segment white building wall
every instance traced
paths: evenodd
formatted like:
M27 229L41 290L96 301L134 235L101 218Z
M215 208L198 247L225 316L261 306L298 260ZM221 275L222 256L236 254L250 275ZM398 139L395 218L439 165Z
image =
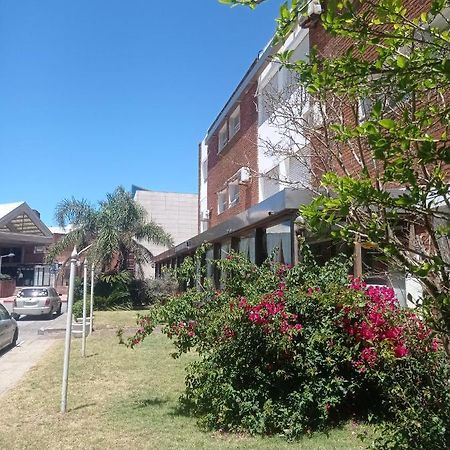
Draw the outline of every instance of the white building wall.
M200 145L200 190L199 194L200 208L200 212L199 216L200 220L200 233L204 231L208 228L208 222L207 218L208 216L207 193L208 161L208 147L205 142L205 140L203 140Z
M289 102L293 110L300 116L306 113L308 106L306 102L300 102L298 93L291 93L293 82L293 74L276 62L271 62L260 75L258 82L258 166L260 174L259 185L259 202L263 200L286 187L304 187L310 185L310 177L308 168L309 162L306 156L305 146L306 142L303 136L290 130L286 127L282 118L277 118L276 113L268 116L266 112L267 94L271 97L270 102L274 105L279 97L281 102ZM302 59L306 60L309 52L309 39L308 30L298 27L290 36L280 51L293 50L292 61L296 61Z
M152 220L163 227L165 231L171 234L175 245L179 244L196 235L198 230L198 198L197 194L162 192L137 190L134 197L135 201L144 207L147 212L149 220ZM167 250L167 247L147 242L142 242L155 256ZM154 269L150 263L144 267L144 276L154 278Z

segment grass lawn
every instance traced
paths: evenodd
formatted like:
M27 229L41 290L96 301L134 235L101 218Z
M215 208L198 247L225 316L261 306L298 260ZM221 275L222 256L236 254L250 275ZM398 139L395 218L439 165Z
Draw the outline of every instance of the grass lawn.
M145 341L139 348L132 350L118 344L117 339L110 330L100 330L87 341L87 357L83 360L80 355L80 339L73 340L70 369L68 411L64 416L59 413L63 350L63 340L58 341L36 367L32 369L13 392L1 399L2 424L0 428L0 449L100 449L104 450L129 449L300 449L308 450L343 449L364 449L356 435L366 428L350 425L327 435L317 434L296 443L288 443L280 437L263 438L244 435L229 435L216 432L203 432L196 427L196 419L179 414L177 408L177 398L183 389L184 367L195 356L187 355L177 360L172 359L169 355L172 350L171 344L164 335L157 333ZM117 312L111 313L97 313L97 324L131 326L135 312Z

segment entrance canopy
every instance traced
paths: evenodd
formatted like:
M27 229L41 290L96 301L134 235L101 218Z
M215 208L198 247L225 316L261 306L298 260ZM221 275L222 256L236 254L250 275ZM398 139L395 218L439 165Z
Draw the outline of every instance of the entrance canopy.
M35 245L50 245L52 242L52 233L42 221L37 213L28 206L26 202L18 202L16 203L0 204L0 244L3 246L28 244Z

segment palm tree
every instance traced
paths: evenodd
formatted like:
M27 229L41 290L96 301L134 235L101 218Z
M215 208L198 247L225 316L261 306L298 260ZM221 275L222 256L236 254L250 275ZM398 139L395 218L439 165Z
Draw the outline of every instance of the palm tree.
M56 256L76 245L79 249L92 244L87 257L96 264L102 271L111 270L125 270L128 258L132 255L138 269L142 275L142 264L150 262L154 256L141 242L147 241L160 245L172 246L173 242L171 236L163 230L163 228L152 221L147 221L145 209L134 201L131 195L120 186L112 193L107 195L105 201L100 201L96 208L85 200L67 199L61 201L56 207L55 218L59 226L65 228L69 223L71 230L49 248L48 260L53 261Z

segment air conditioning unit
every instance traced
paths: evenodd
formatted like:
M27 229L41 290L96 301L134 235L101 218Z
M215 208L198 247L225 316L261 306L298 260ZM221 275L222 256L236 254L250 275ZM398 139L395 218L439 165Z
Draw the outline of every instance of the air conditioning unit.
M322 7L320 1L321 0L310 0L309 4L308 2L308 7L307 14L309 17L313 15L320 15L322 12Z
M244 167L240 169L239 184L244 184L249 182L250 180L251 175L250 170L248 167Z
M204 221L208 221L210 218L210 210L208 209L201 212L201 220Z

